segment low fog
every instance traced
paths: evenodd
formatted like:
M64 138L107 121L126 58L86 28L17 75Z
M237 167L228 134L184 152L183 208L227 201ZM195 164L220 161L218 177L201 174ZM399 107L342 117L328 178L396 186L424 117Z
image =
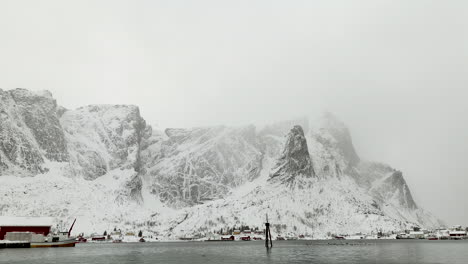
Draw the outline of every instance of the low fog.
M402 170L418 204L450 224L468 225L468 194L467 190L468 149L468 2L462 1L168 1L15 1L0 2L0 85L1 89L25 88L35 90L49 89L61 105L70 109L89 104L134 104L139 106L146 121L159 128L251 124L263 125L271 122L303 116L315 116L324 111L333 112L349 126L358 152L363 159L382 161Z

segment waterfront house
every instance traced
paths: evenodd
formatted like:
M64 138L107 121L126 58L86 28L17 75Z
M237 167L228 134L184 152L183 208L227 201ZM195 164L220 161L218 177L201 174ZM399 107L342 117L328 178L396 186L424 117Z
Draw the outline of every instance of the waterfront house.
M0 240L4 240L6 235L9 233L22 232L29 232L33 234L39 234L45 237L49 234L53 222L53 218L49 217L12 217L0 216Z
M409 237L415 239L423 239L425 235L423 231L412 231L409 233Z

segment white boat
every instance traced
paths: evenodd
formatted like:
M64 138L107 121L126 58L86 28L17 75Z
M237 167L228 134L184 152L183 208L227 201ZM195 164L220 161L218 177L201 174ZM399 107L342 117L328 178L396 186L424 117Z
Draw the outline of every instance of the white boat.
M61 240L53 242L31 242L30 245L31 248L35 248L54 247L75 247L75 245L77 242L74 238L70 238L66 240Z

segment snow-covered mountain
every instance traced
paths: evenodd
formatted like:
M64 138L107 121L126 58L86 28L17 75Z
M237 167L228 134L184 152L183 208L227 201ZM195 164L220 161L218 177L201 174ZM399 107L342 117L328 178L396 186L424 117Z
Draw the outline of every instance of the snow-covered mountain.
M385 164L362 161L355 151L348 128L329 112L316 120L303 119L279 122L257 130L255 126L235 127L224 126L181 129L152 130L140 115L138 107L121 105L93 105L71 110L58 106L49 92L33 92L23 89L0 91L0 215L49 215L66 222L77 216L76 231L87 232L107 230L115 227L126 229L140 229L172 237L202 233L244 225L260 227L267 212L276 233L310 234L319 237L329 233L346 233L399 230L415 226L432 227L441 224L436 218L417 206L401 172Z

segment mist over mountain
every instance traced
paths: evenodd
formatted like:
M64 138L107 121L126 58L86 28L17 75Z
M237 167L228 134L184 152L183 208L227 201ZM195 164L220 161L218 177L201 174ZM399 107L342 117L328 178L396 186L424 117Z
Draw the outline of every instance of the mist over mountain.
M416 204L402 172L383 163L363 161L354 148L349 128L331 113L325 113L317 120L302 119L282 121L260 128L251 125L240 127L221 126L190 128L171 128L161 131L152 128L141 115L138 107L130 105L92 105L70 110L60 107L49 92L34 92L23 89L0 91L0 195L0 215L44 215L56 217L57 222L78 218L76 229L80 232L102 231L116 227L132 229L137 228L169 237L207 233L239 225L261 226L266 213L270 214L270 221L275 224L274 233L308 234L317 237L325 236L328 232L347 234L380 230L395 231L417 226L430 228L443 224L439 220Z

